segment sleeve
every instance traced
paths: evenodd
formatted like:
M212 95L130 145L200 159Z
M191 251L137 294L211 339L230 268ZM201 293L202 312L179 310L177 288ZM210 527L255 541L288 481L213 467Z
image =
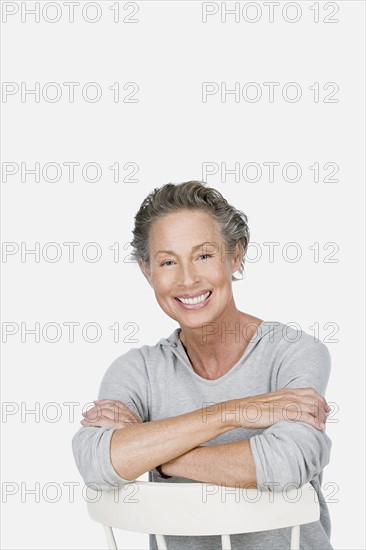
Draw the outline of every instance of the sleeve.
M319 474L329 462L332 443L325 431L321 431L304 422L290 422L286 420L281 420L261 433L250 438L250 444L256 469L257 485L262 491L282 491L285 487L295 486L299 488ZM282 357L277 374L277 390L286 387L291 388L312 387L324 397L330 374L331 366L331 357L327 346L320 341L314 341L310 335L302 332L302 338L297 342L288 343Z
M117 358L106 371L100 385L98 399L105 399L120 400L130 408L134 413L139 415L143 422L148 421L150 406L150 387L147 372L139 353L135 348ZM97 489L107 490L132 482L121 477L112 466L110 455L110 446L112 434L116 428L92 427L82 427L74 435L72 441L72 449L77 467L86 485L96 486Z

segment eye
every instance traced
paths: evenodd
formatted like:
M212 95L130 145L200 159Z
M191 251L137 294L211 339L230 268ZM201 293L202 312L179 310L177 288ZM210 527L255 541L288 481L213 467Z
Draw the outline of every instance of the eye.
M163 262L159 265L164 266L166 266L168 264L172 265L174 263L173 260L167 260Z
M212 255L208 254L202 254L198 257L200 258L204 259L202 260L205 261L210 257L212 257Z

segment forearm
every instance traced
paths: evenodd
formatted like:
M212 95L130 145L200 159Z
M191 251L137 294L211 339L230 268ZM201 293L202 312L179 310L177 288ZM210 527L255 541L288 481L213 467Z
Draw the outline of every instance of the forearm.
M213 483L219 485L223 484L227 486L240 487L248 488L252 487L256 488L256 471L252 453L248 439L242 441L210 446L200 446L162 465L162 471L167 475L176 476L207 483Z
M307 398L306 391L312 398L315 391L310 388L294 390L283 389L279 391L246 398L235 399L209 406L177 416L150 422L140 423L131 423L127 427L116 429L112 435L110 451L113 468L123 478L129 480L135 479L144 473L176 458L234 428L266 428L282 419L282 408L294 401L295 390L300 394L297 399L300 403ZM251 419L248 410L254 405L262 410L258 419ZM306 413L311 422L317 421L310 414ZM238 472L240 472L240 462L238 462ZM306 401L308 411L310 406ZM320 400L321 406L325 404Z
M224 405L220 403L214 406L195 410L181 415L160 420L142 423L133 423L128 427L114 430L111 440L111 461L114 468L119 475L125 479L132 480L162 464L182 455L204 443L236 427L235 415L227 414L229 405L226 401ZM222 414L222 406L225 406L225 414Z

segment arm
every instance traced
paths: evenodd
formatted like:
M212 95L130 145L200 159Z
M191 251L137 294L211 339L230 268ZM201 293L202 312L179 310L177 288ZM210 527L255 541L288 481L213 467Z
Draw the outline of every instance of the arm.
M118 485L126 484L130 481L122 477L116 472L111 463L110 456L111 438L115 430L115 422L108 426L95 424L81 427L74 435L72 439L72 448L76 464L80 474L86 484L94 484L101 489L107 490ZM122 400L128 408L144 422L148 421L151 398L148 377L138 351L133 348L126 353L116 358L105 372L101 382L98 394L99 399L109 399Z
M291 424L286 421L282 421L267 429L261 434L249 439L256 467L257 485L264 491L281 491L291 485L299 488L310 481L321 472L328 463L330 459L331 441L325 432L321 432L309 425L301 422Z
M250 438L250 443L256 470L257 486L264 491L281 491L288 484L293 484L300 487L318 475L329 462L332 443L325 431L319 430L304 422L289 422L285 420L281 421L267 428L261 433ZM329 378L331 367L331 357L328 349L321 341L315 342L310 335L303 333L301 338L298 342L289 343L286 350L281 354L281 360L277 375L277 388L312 387L324 397Z
M200 446L164 464L162 470L166 475L177 476L206 483L246 488L252 487L257 488L255 466L249 440L240 441L223 444L207 446Z
M111 461L115 471L122 477L132 480L161 464L172 460L232 429L240 427L248 427L254 422L249 420L245 412L251 405L252 398L242 398L227 401L201 408L181 415L146 423L133 423L126 425L122 421L122 427L113 431L111 443ZM237 483L239 478L241 483L255 483L255 478L249 442L240 441L239 445L233 446L222 445L218 450L206 450L205 456L210 457L210 475L212 475L218 456L222 454L219 459L225 479L225 459L227 469L231 472L231 482ZM254 400L262 404L262 413L261 418L255 420L255 427L268 427L268 413L272 399L273 410L277 407L277 411L272 414L273 418L270 422L278 422L278 417L283 418L282 407L288 403L289 396L282 392L255 396ZM246 465L250 466L249 471L243 472L243 448L246 448ZM299 405L308 393L308 389L296 391L306 395L300 397ZM310 415L309 421L315 422L315 418ZM116 405L112 403L107 407ZM230 454L235 450L235 455ZM318 402L319 407L323 405Z
M135 479L147 471L151 470L160 464L164 463L181 456L202 444L236 427L234 423L230 422L230 415L221 415L220 404L215 407L214 413L207 414L204 408L177 416L141 424L134 424L128 429L118 429L113 432L111 444L111 460L114 468L119 475L131 480Z
M131 351L117 359L108 370L102 381L99 398L105 401L106 416L89 422L75 434L72 442L75 459L80 473L86 483L96 483L102 488L110 488L115 485L127 483L159 465L172 460L190 451L196 447L234 428L264 428L283 419L282 410L290 400L302 405L305 421L319 427L310 411L315 400L322 409L326 401L311 388L287 390L246 398L227 401L208 407L170 418L149 422L148 412L151 400L147 375L142 364L138 362L137 349ZM141 423L131 422L127 427L123 421L118 425L111 414L111 400L121 401L140 417ZM263 413L257 421L249 421L245 411L250 408L252 400L259 404ZM215 453L206 449L204 453ZM251 483L255 481L250 474Z
M162 465L162 471L167 475L184 477L198 481L240 487L260 487L264 490L281 490L288 482L301 486L308 482L328 464L330 457L331 441L325 432L317 429L305 422L291 422L281 420L272 426L265 429L262 434L255 436L248 440L220 445L199 447ZM278 374L278 388L312 387L324 395L330 372L330 353L324 344L312 342L309 336L304 333L302 345L288 347Z
M133 349L115 360L107 370L102 380L98 396L100 400L104 399L122 401L135 414L141 419L141 423L128 424L128 429L119 427L112 421L110 425L98 425L98 422L81 427L71 441L76 464L85 484L93 483L102 489L109 489L116 485L125 484L161 464L189 451L198 446L237 426L230 421L236 414L230 414L230 403L222 416L218 405L213 408L208 407L208 415L201 408L182 415L149 422L149 414L151 399L148 377L138 351Z

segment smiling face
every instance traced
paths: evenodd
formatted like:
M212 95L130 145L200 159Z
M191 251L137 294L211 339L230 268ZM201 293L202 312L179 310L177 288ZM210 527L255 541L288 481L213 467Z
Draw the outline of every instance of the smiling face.
M150 264L140 266L154 291L157 301L165 313L179 323L181 327L192 329L201 328L203 323L226 321L236 309L232 293L232 274L239 268L241 257L239 244L236 250L236 259L230 256L217 224L211 215L203 210L184 210L164 216L154 222L150 230L149 240Z

